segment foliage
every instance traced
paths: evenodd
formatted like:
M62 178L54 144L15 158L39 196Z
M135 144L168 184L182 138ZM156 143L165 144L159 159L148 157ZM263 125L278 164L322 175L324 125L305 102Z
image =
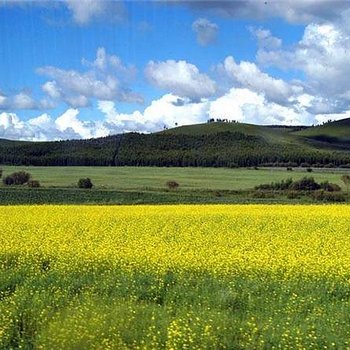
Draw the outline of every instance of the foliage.
M294 181L290 178L286 180L283 180L279 182L273 182L269 184L262 184L255 187L256 190L274 190L283 191L290 190L291 192L300 191L315 191L321 189L330 192L334 192L341 191L341 187L336 184L330 183L326 181L319 183L317 183L313 177L303 177L302 179ZM291 199L293 195L291 193L290 197Z
M292 206L216 206L159 206L156 211L154 206L113 207L103 206L49 206L1 207L0 282L0 349L128 349L133 348L166 349L345 349L349 347L348 311L350 306L348 262L350 258L349 207L332 205Z
M290 189L293 183L293 180L290 178L286 179L279 182L273 182L269 184L263 184L256 186L255 187L256 190L286 190Z
M337 192L341 191L341 190L340 186L336 184L330 183L327 181L325 181L320 183L320 188L326 191L331 192Z
M345 185L347 189L347 191L349 191L350 181L350 175L349 175L346 174L342 175L341 179L342 181Z
M346 198L345 197L342 193L336 192L332 192L326 191L322 189L323 190L318 190L312 193L312 198L319 201L332 202L345 202Z
M291 184L290 188L291 190L300 191L313 191L317 190L321 188L320 184L319 184L315 181L313 177L303 177L302 179L295 181Z
M90 178L82 178L78 180L78 187L81 188L86 189L90 189L94 186L93 185Z
M27 184L29 186L27 187L35 188L39 188L40 186L40 182L37 180L29 180Z
M18 171L20 172L15 172L7 176L3 179L3 183L6 185L22 185L26 183L30 180L31 176L31 174L27 172L23 171Z
M232 168L239 167L272 166L288 167L302 166L308 168L312 166L325 167L345 166L350 163L349 145L317 141L317 142L298 136L293 128L279 127L267 127L237 123L212 123L173 129L159 133L147 134L131 133L87 140L73 140L50 142L25 142L0 140L0 164L18 165L53 166L126 166L164 166L225 167Z
M175 189L179 187L179 183L173 180L170 180L166 182L166 186L170 189Z

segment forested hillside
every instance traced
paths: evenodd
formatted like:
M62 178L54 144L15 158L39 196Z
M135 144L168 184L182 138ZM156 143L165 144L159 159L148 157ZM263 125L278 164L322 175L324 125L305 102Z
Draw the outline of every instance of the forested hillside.
M180 127L157 133L147 134L131 133L87 140L78 140L47 142L27 142L0 140L0 163L11 165L54 165L121 166L125 165L148 166L189 166L220 167L273 166L350 166L350 120L346 119L340 122L328 123L322 126L314 127L297 127L261 126L239 123L229 123L219 122Z

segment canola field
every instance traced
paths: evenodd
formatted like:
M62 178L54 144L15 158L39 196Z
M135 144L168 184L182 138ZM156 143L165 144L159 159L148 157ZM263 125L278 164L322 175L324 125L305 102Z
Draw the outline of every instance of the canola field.
M175 205L168 206L0 206L0 349L276 349L350 349L350 205Z

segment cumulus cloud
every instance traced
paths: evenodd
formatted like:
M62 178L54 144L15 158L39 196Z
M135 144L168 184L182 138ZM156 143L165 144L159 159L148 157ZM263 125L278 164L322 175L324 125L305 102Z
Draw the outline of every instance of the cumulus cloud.
M236 86L250 89L251 90L265 95L268 100L284 104L287 104L295 99L297 95L303 93L303 86L288 83L281 79L276 79L261 71L255 63L245 61L241 61L239 64L235 62L234 57L230 56L225 59L223 63L218 65L218 70L221 74L225 74L232 82Z
M154 101L142 111L137 110L131 113L122 113L118 111L114 102L110 101L98 101L98 108L105 117L101 120L87 121L79 118L79 110L71 108L55 119L45 113L27 121L21 120L15 113L0 113L0 138L46 141L44 140L75 139L99 137L126 132L142 132L146 133L162 130L164 126L171 127L178 125L186 125L206 122L210 118L226 118L238 120L242 122L265 124L285 124L289 125L310 124L316 121L307 110L308 101L306 97L301 101L292 106L284 106L280 104L268 101L264 95L245 88L233 88L224 95L212 101L205 99L195 103L189 99L171 94L167 94Z
M216 85L214 81L209 78L206 74L201 73L196 66L183 60L180 61L168 60L167 61L159 62L150 61L147 65L145 71L145 75L150 83L159 88L170 92L181 97L186 97L197 101L203 98L214 95L216 91Z
M90 105L92 99L111 100L130 102L143 103L142 96L130 90L129 83L136 75L136 68L133 66L125 66L117 56L107 54L104 48L97 49L97 58L92 62L85 60L81 62L89 69L85 72L81 72L74 70L66 70L51 66L42 67L37 69L37 73L48 77L52 80L46 82L42 85L42 89L52 100L62 100L72 108L85 107Z
M65 0L66 5L71 12L75 22L81 25L84 25L92 21L101 20L108 20L114 22L119 22L123 20L126 16L126 11L125 7L121 1L112 1L90 0Z
M37 1L33 0L1 0L0 6L16 6L25 9L29 6L33 6L47 8L51 8L55 9L63 6L67 8L71 15L74 22L80 25L86 25L91 22L100 21L108 21L114 23L122 22L128 15L125 7L122 1L104 0L64 0L60 1L44 0Z
M52 106L44 99L41 101L36 101L31 95L31 94L23 91L12 95L8 96L0 92L0 110L12 110L31 109L35 110L36 109L40 109L49 108Z
M192 25L192 29L196 34L198 43L203 46L207 46L207 45L215 43L217 39L218 32L218 28L217 24L210 22L208 19L204 18L200 18L195 21L194 21Z
M348 78L350 71L350 34L339 25L328 23L326 24L311 24L306 27L302 38L298 43L291 48L259 48L257 55L257 59L260 64L267 66L273 66L287 70L299 70L305 75L307 84L314 95L318 95L329 101L328 105L335 108L337 112L343 110L350 101L350 82Z
M282 45L282 40L272 35L271 31L267 29L259 28L249 28L250 32L254 35L257 40L259 48L268 49L277 49L281 47Z
M335 20L346 10L350 8L349 2L340 0L291 0L277 1L273 0L261 1L254 0L236 1L206 1L198 0L194 1L174 0L169 0L165 2L175 3L189 7L197 11L202 11L205 13L213 13L224 17L235 18L241 18L256 19L260 20L273 17L280 17L292 23L300 23L321 22Z
M273 125L277 124L290 125L302 125L309 124L312 120L312 115L309 114L303 106L297 105L289 107L273 102L268 101L264 95L245 88L232 88L229 92L215 100L210 104L209 115L213 118L225 118L237 120L241 122L266 125Z

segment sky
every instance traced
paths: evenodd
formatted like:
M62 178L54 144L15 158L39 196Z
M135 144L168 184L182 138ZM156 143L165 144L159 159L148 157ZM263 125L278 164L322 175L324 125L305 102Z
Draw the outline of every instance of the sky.
M38 141L100 137L126 132L152 132L181 125L203 123L212 118L217 118L264 125L311 125L350 117L350 1L324 0L303 0L191 1L181 0L116 1L88 0L36 1L0 0L0 138Z

